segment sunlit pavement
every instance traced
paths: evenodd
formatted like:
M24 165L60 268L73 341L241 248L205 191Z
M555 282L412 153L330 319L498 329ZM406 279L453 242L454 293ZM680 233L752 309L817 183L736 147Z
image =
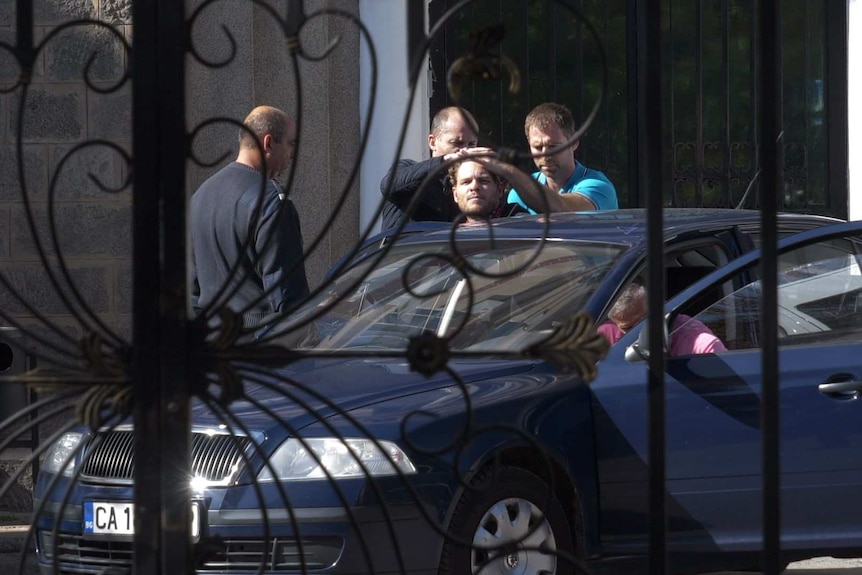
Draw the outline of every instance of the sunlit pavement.
M812 574L826 575L830 573L839 573L842 575L862 575L862 559L858 558L852 559L837 559L830 557L821 557L791 564L787 571L792 571L792 575L799 575Z
M829 557L823 557L794 563L785 571L785 575L862 575L862 559L836 559ZM15 552L0 552L0 575L15 575L19 573L18 568L19 554ZM35 558L30 556L21 575L40 575L35 565ZM750 572L712 574L715 575L757 575Z
M784 573L787 575L862 575L862 559L837 559L830 557L822 557L798 562L792 563ZM714 574L715 575L752 575L751 572L728 573Z
M862 575L862 559L858 558L854 559L837 559L830 557L822 557L791 564L788 570L793 570L795 575L802 575L806 571L815 571L822 574L824 569L840 569L844 575L849 575L858 573Z

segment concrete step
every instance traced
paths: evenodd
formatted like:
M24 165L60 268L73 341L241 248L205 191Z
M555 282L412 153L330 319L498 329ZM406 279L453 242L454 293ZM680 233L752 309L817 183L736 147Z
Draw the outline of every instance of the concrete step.
M25 543L30 526L30 514L6 512L0 511L0 553L11 553L20 551L21 547ZM31 540L29 546L36 544Z
M0 497L0 553L12 553L20 551L27 538L33 506L33 495L32 468L28 464L20 476ZM0 453L0 486L4 485L9 478L17 473L32 452L25 448L10 448ZM30 546L35 545L31 539Z
M4 512L23 513L31 513L33 508L33 469L31 465L25 463L30 455L32 450L25 448L12 448L1 451L0 456L0 486L4 485L10 477L17 476L16 481L4 492L0 496L0 515ZM20 469L22 473L18 474Z

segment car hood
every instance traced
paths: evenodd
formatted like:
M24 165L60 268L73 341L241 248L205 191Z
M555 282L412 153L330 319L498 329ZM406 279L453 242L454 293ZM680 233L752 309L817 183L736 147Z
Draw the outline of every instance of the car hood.
M325 417L382 402L459 384L446 370L428 378L412 371L404 359L360 358L344 359L316 358L302 360L285 369L265 370L257 367L252 375L243 373L244 397L230 404L229 411L250 430L263 432L275 425L274 414L292 429L299 429ZM450 361L449 367L464 384L530 372L536 364L532 361L506 361L488 360ZM193 407L192 420L194 425L206 427L220 425L223 421L205 405L198 403Z

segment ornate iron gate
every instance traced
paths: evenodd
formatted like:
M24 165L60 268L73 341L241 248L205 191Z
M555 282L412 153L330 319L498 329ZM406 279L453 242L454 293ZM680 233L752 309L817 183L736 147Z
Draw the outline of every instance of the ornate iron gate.
M305 424L326 425L330 414L349 419L347 411L277 371L296 360L335 356L373 361L393 353L361 351L339 354L298 351L272 335L249 341L235 315L225 309L216 328L188 313L186 161L191 157L190 141L207 120L189 127L185 63L194 49L190 38L193 21L211 1L191 11L175 0L100 2L98 15L89 3L63 3L79 16L63 22L48 4L21 0L0 4L15 13L13 38L0 44L16 73L4 87L18 194L14 211L30 242L43 276L20 283L4 270L0 275L6 298L0 317L38 345L28 347L39 367L5 377L3 385L27 385L41 397L3 424L2 450L39 426L42 440L3 485L4 495L37 458L50 454L58 472L49 487L71 495L73 486L107 470L91 471L98 453L124 454L110 471L118 485L134 478L134 535L86 544L61 530L66 504L92 510L94 501L69 501L49 510L37 501L36 516L51 510L56 523L33 525L57 566L70 557L90 552L91 569L105 564L107 573L165 574L194 572L197 568L233 567L257 572L284 567L305 573L333 561L329 538L313 532L306 537L272 536L267 506L262 504L263 541L225 540L222 555L201 567L206 545L193 545L192 521L207 505L190 506L196 495L190 476L216 482L261 457L261 439L235 414L250 409L280 422L287 437L297 431L291 420L275 414L248 389L252 384L275 389L309 419ZM757 116L758 156L763 227L765 316L763 375L765 572L779 572L776 251L776 210L781 188L781 44L779 3L765 0L758 5L760 99L766 112ZM625 129L641 153L628 155L629 185L649 209L650 340L661 341L664 298L663 218L665 174L663 157L662 80L663 2L648 0L618 7L638 22L628 37L630 61L629 101L640 111ZM98 272L69 266L66 257L86 224L105 235L80 250L104 248L111 234L134 231L131 247L106 254L120 260L128 248L132 264L124 287L134 286L131 329L126 334L105 322L81 289ZM664 465L664 357L652 352L649 362L651 500L651 573L666 572ZM534 357L555 361L588 379L605 350L588 316L579 315L556 326L550 336L524 349L498 351L500 357ZM100 97L117 97L131 85L131 149L101 137L78 143L77 126L68 119ZM100 178L97 162L87 156L87 176L96 193L130 195L130 202L102 205L86 218L80 205L62 206L64 166L95 146L120 163L119 171ZM449 340L434 332L412 337L401 353L413 371L425 374L447 373L470 399L470 391L448 361L472 354L449 348ZM280 26L291 61L324 57L303 51L303 30L312 18L303 0L285 0L278 11L265 2L255 3ZM27 161L48 162L39 150L31 161L26 142L50 141L61 133L69 147L51 151L52 175L34 183ZM371 557L365 543L356 558L371 571L410 572L410 558L395 544L392 557ZM374 440L349 444L339 435L341 452L310 456L319 465L322 456L367 453L371 461L386 449L385 466L404 454ZM411 2L409 54L413 79L421 72L423 55L434 40L415 28L417 3ZM32 296L39 285L53 288L73 330L47 316ZM75 64L85 87L57 84L39 91L38 74L62 74L63 62ZM218 424L192 438L191 406L197 401ZM371 482L361 493L336 494L369 503L382 499L384 480ZM79 422L98 434L80 467L68 467L83 447ZM463 54L480 65L476 75L500 65L499 52ZM279 521L297 528L292 503L283 492L270 494L281 504ZM353 13L327 7L313 17L336 16L361 26ZM486 277L455 256L450 263L467 277ZM399 542L390 515L384 514L379 532ZM349 529L368 529L345 505ZM558 559L587 570L574 555L561 548ZM548 2L583 18L576 2ZM438 16L443 23L471 1L464 0ZM99 116L87 120L109 134L113 123ZM607 129L593 136L604 147L617 135ZM129 66L116 75L109 62L116 55ZM315 451L301 436L294 457ZM66 32L73 36L64 49L50 51ZM41 39L34 34L36 20L47 22ZM404 413L404 426L427 413ZM279 334L292 333L311 324L305 320ZM33 321L23 321L14 306L22 306ZM131 507L112 507L109 511L131 515ZM232 58L240 39L230 37ZM611 98L603 85L594 96ZM34 542L30 541L22 552L22 564ZM220 444L219 433L235 440ZM118 263L111 273L123 276Z
M658 5L662 18L663 146L665 205L669 207L757 207L757 117L763 113L758 65L761 40L756 5L749 2L678 2L669 0ZM825 214L846 219L848 193L846 180L847 108L840 98L846 93L846 5L790 1L783 3L782 32L788 57L782 70L782 89L785 96L785 150L782 210ZM561 5L546 2L478 1L451 21L432 45L432 68L440 88L448 65L469 46L469 33L489 17L500 20L508 30L500 45L523 70L529 88L518 102L508 101L494 82L477 88L463 99L465 107L475 110L486 141L515 148L524 147L522 120L532 106L544 101L560 101L571 107L577 119L586 118L600 90L600 57L586 27ZM640 25L636 1L591 2L580 0L573 3L593 25L605 47L608 75L602 108L584 137L578 152L580 161L607 174L617 186L621 207L645 206L646 198L638 193L637 174L632 171L640 151L635 144L638 119L636 74L639 57L635 36ZM431 110L440 109L450 100L446 89L433 90ZM432 21L455 1L435 0L431 4Z

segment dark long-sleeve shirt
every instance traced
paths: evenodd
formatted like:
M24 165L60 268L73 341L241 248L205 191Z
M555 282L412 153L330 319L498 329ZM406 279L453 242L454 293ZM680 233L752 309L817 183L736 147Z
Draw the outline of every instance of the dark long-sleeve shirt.
M245 325L254 325L265 315L279 311L308 295L309 290L304 267L301 263L303 244L298 214L293 204L272 181L267 181L263 191L263 175L253 168L235 162L226 166L203 183L192 196L190 208L191 241L192 245L193 306L197 311L211 304L221 288L227 282L231 268L239 261L239 268L225 294L237 290L223 303L232 310L245 313ZM272 292L263 297L274 286Z
M386 200L383 212L382 231L397 227L406 218L408 222L421 221L451 221L459 211L453 199L452 188L445 170L438 171L440 177L435 177L426 185L421 198L408 219L407 212L411 202L428 175L436 169L440 169L443 161L443 157L436 157L419 162L407 159L400 160L384 177L381 182L381 192ZM390 191L390 180L392 187Z

